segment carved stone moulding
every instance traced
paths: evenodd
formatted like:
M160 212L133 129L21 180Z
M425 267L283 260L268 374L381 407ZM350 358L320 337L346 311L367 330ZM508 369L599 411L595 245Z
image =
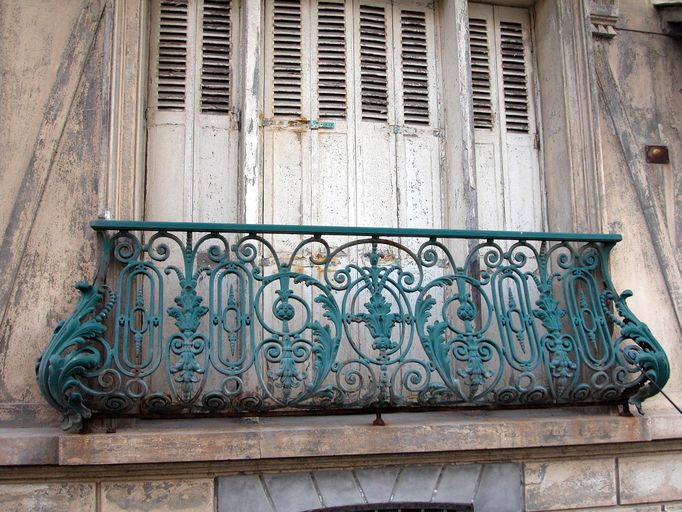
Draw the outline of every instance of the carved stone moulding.
M589 9L590 19L592 27L592 36L610 39L616 35L615 26L619 18L619 0L590 0Z

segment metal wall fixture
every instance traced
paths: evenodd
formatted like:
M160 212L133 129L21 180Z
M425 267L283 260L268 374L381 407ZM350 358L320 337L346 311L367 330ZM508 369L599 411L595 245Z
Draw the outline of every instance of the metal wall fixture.
M646 159L647 163L660 164L666 164L670 163L668 147L659 145L648 145L645 147L645 151Z
M378 410L415 407L605 403L630 403L637 407L664 386L669 376L668 358L645 324L639 321L625 303L631 292L617 293L609 276L608 255L621 236L548 233L136 222L96 220L92 223L101 243L101 262L94 284L76 283L81 296L71 317L59 324L37 364L38 383L45 399L63 415L65 429L78 430L90 415L182 416L255 414L273 411Z

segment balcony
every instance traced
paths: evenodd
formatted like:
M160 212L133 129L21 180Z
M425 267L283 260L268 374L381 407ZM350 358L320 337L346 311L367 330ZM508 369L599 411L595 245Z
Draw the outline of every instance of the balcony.
M72 315L58 325L36 367L38 382L45 399L63 415L63 428L77 431L90 416L182 417L404 410L465 407L521 407L588 404L632 404L641 410L642 401L660 391L670 375L666 355L645 324L636 318L625 303L630 291L616 292L608 269L609 255L620 235L296 226L95 221L91 224L99 239L101 256L94 284L76 283L81 296Z

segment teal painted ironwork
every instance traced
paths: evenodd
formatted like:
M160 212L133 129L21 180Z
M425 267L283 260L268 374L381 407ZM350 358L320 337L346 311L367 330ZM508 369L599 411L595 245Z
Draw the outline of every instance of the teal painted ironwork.
M93 284L77 283L81 297L71 317L58 326L36 366L40 388L47 401L64 415L64 427L77 431L92 413L108 415L235 415L275 411L375 409L469 405L480 406L629 402L637 407L664 386L669 376L668 360L659 344L625 304L631 292L617 293L609 276L608 259L619 235L371 228L131 222L98 220L91 223L101 242L101 265Z

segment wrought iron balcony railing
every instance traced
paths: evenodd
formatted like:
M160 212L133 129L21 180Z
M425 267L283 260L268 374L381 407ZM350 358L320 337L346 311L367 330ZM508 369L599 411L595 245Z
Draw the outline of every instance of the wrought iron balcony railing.
M78 429L90 415L211 415L257 414L272 411L377 409L412 407L600 403L640 403L663 387L669 376L668 361L658 342L625 304L630 291L618 295L609 276L608 255L621 236L547 233L100 221L92 222L101 242L101 265L93 284L77 283L81 297L71 317L58 325L37 366L39 386L47 401L63 414L65 428Z

